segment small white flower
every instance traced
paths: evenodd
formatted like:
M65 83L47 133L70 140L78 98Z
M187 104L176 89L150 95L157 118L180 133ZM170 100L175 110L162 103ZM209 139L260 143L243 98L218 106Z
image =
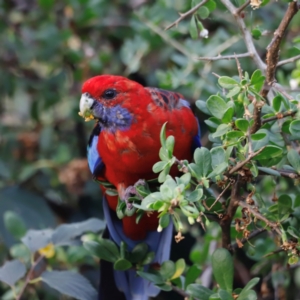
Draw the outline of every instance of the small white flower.
M290 79L289 83L292 90L297 89L299 84L299 81L296 79Z
M209 32L207 29L203 28L200 32L199 36L203 38L208 38Z
M161 225L159 225L157 229L158 232L161 232L163 229Z

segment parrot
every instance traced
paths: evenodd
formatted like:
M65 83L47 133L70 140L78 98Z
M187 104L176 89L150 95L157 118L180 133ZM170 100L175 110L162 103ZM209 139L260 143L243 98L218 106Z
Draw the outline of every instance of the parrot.
M199 123L192 111L189 104L181 94L153 87L145 87L138 83L125 77L114 75L99 75L89 79L83 83L79 106L80 114L86 121L95 119L96 121L88 142L87 151L88 164L93 177L101 182L107 182L114 186L119 195L113 196L107 193L105 186L101 185L103 196L103 211L108 226L103 236L109 238L119 246L122 241L127 244L128 250L132 250L138 243L145 242L151 251L155 252L154 263L160 264L169 259L173 230L172 222L160 232L157 230L159 222L158 213L144 214L137 225L135 216L125 216L120 220L115 213L119 201L125 201L128 209L131 205L127 200L134 192L137 183L158 178L152 169L153 165L159 161L160 139L160 133L162 126L166 123L166 136L173 135L175 139L174 156L180 160L192 160L194 150L200 146L200 128ZM100 267L100 276L99 299L142 300L157 296L160 290L150 282L136 275L135 269L124 271L113 270L112 264L101 260ZM171 170L171 175L176 176L179 172L175 165Z

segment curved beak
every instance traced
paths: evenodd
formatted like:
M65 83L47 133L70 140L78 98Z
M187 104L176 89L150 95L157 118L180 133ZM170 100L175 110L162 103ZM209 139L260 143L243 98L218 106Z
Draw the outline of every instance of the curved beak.
M79 110L79 115L85 119L85 121L89 121L94 119L94 117L92 109L93 106L95 101L88 93L83 93L85 94L82 94L79 105L80 111Z

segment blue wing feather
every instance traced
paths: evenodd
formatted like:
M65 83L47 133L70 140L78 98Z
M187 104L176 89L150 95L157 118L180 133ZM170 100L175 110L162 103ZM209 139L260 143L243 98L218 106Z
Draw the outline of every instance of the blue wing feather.
M201 134L199 120L195 117L197 121L198 129L197 136L196 134L193 138L192 147L192 153L193 151L193 154L196 149L197 148L201 147L201 140L200 142Z
M103 169L104 168L104 164L100 155L97 149L98 140L101 130L101 129L98 123L96 125L93 130L90 137L87 148L87 157L89 166L91 173L95 176L100 173Z

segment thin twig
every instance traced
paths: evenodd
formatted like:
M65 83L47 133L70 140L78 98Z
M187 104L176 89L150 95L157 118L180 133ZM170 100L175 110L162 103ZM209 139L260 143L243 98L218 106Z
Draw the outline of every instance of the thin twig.
M298 11L298 5L297 1L289 2L288 8L285 13L277 29L274 33L274 37L270 43L267 47L266 61L267 63L266 76L266 80L265 85L261 93L261 94L265 99L269 91L268 86L272 86L275 81L275 74L278 62L279 56L279 48L284 35L289 24L292 19Z
M44 257L42 254L41 256L39 256L37 260L33 263L26 277L25 282L19 294L16 298L16 300L21 300L22 297L28 284L30 283L31 277L32 276L35 269L37 265L41 262Z
M277 254L284 251L284 249L280 248L267 254L262 257L265 258L271 256L275 254Z
M250 205L242 201L239 201L238 204L240 206L247 209L253 216L262 221L266 223L266 225L270 227L270 228L274 230L275 230L281 237L282 233L278 227L278 225L270 221L261 214L260 212Z
M242 58L249 57L251 56L249 52L244 53L231 55L225 55L223 56L219 54L218 56L212 57L196 57L197 60L210 61L227 60L229 60L237 58Z
M277 172L283 177L291 179L296 179L300 178L300 175L294 172L287 170L277 170L276 167L272 167L271 169L275 170ZM259 170L259 175L268 175L266 176L271 175L272 177L272 175L268 173L263 171L264 170Z
M254 107L253 108L253 124L250 129L250 133L252 134L256 132L256 131L260 129L261 125L261 110L264 104L266 104L262 101L258 101L257 99L254 99L253 102L252 101Z
M235 214L239 201L239 194L240 182L239 175L238 177L232 188L231 193L230 201L225 213L223 217L220 221L220 226L222 230L222 247L227 249L230 250L231 240L231 226L232 220Z
M238 57L235 53L234 56L236 62L239 75L240 80L244 79L243 78L243 71L241 67L241 65L238 59Z
M238 12L239 9L238 9L232 4L230 0L220 0L223 4L231 13L235 18L238 26L243 36L244 41L248 51L250 55L253 59L258 68L264 72L266 68L266 66L262 60L261 59L259 54L258 54L251 35L246 26L243 18L241 18Z
M207 207L207 210L210 211L213 206L217 203L224 194L229 187L233 184L233 182L229 182L228 184L219 195L214 202L210 207Z
M194 13L202 6L207 2L208 2L208 0L204 0L198 4L194 7L185 13L179 15L181 16L174 22L165 28L165 30L167 30L175 26L176 24L176 27L179 23L180 22L185 18L193 14Z
M236 166L229 170L228 174L231 175L238 171L240 169L246 164L253 158L257 155L261 153L265 148L267 146L263 147L257 151L253 153L249 154L249 156L243 161L239 162Z
M253 238L261 234L262 233L266 232L266 229L258 229L254 231L246 238L241 239L240 242L243 244L247 242ZM235 249L239 248L238 243L235 243L230 246L231 251L232 250L237 250Z
M277 63L277 67L290 63L294 62L295 61L300 60L300 55L296 55L298 56L291 57L291 58L280 61Z
M238 15L250 4L251 0L248 0L236 10L236 14Z
M182 44L173 39L165 32L160 28L151 22L146 19L145 17L140 14L136 12L135 11L135 15L150 29L162 38L166 43L170 45L177 50L183 54L189 59L193 61L196 61L196 55L191 54L187 49L182 46Z
M271 85L273 88L279 92L288 99L291 100L292 100L295 98L293 97L286 92L278 83L274 82Z
M287 111L289 112L281 113L277 113L275 116L264 119L261 120L261 123L264 124L272 121L277 120L290 116L294 116L297 112L298 111Z
M183 290L173 285L172 286L172 290L174 291L185 298L189 298L191 296L188 294ZM197 299L196 297L195 299Z

